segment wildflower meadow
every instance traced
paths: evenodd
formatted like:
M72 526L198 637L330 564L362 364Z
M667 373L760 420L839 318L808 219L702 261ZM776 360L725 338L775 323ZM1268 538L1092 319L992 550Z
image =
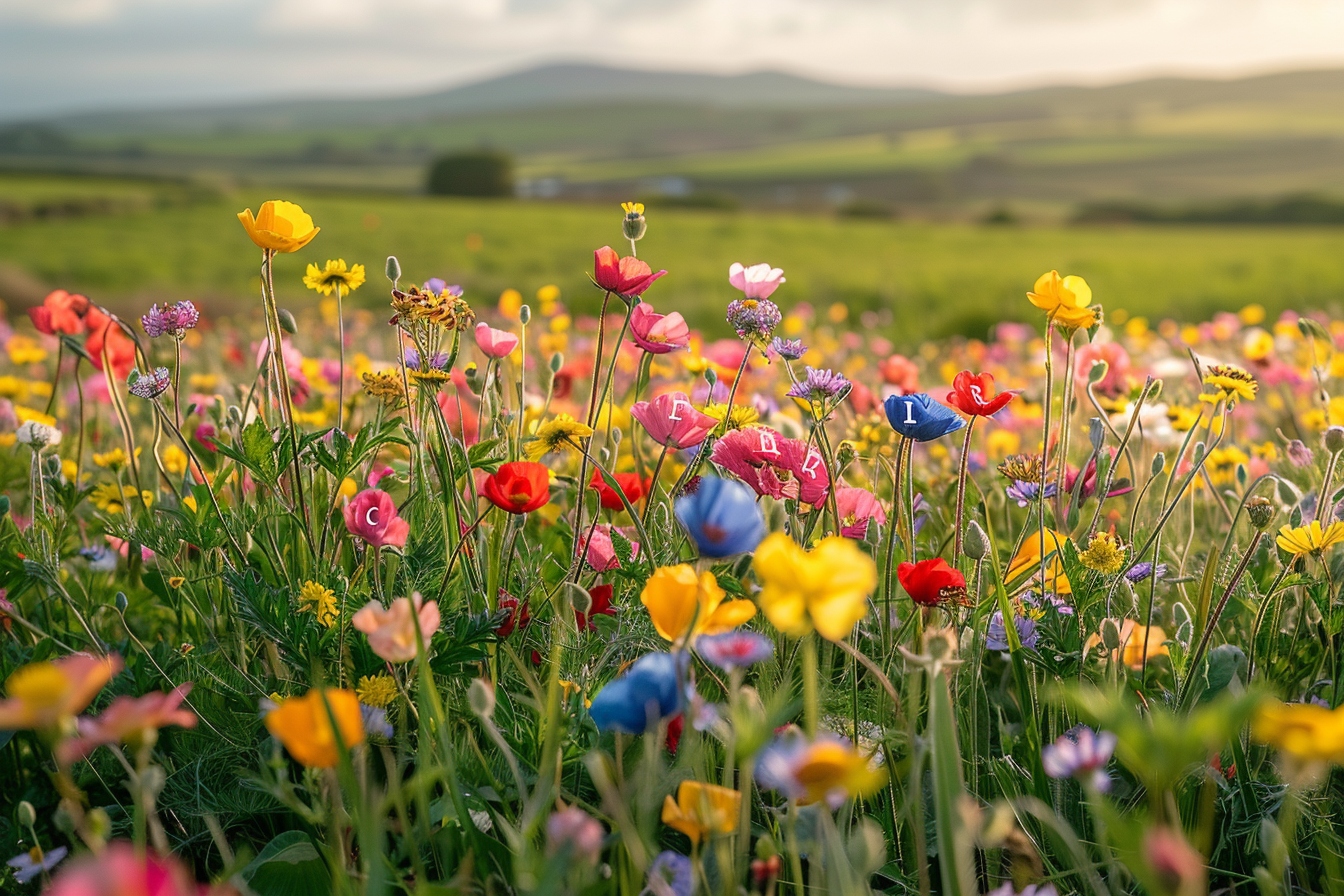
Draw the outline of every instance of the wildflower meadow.
M1201 322L1126 315L1125 296L1093 295L1084 271L1047 271L1002 300L1013 307L987 337L906 346L875 319L790 293L787 257L731 265L714 296L728 327L706 335L658 297L665 270L638 250L651 221L636 202L615 211L589 271L600 316L571 315L560 288L475 296L404 259L326 259L321 225L294 203L271 200L237 215L256 251L235 261L261 278L254 309L215 321L186 299L119 318L91 297L59 290L0 324L0 674L0 846L7 850L0 891L60 896L578 894L633 896L924 894L1065 896L1344 893L1344 714L1340 664L1344 621L1344 323L1304 309L1271 319L1255 304ZM272 262L288 252L309 260L304 278L278 278ZM312 312L290 313L311 290L320 298Z

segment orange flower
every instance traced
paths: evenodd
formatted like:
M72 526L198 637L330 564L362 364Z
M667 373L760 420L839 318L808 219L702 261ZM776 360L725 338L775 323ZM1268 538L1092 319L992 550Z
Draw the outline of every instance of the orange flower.
M55 728L84 709L123 665L120 657L113 655L101 658L86 654L74 654L53 661L33 663L16 670L6 681L7 700L0 701L0 730L38 729L47 730Z
M336 735L338 729L341 743L347 751L364 742L365 732L357 695L349 690L330 688L324 691L312 690L304 697L285 700L265 717L266 727L285 747L296 760L307 767L331 768L338 764L340 756ZM331 726L332 718L336 723L336 730Z
M84 321L88 328L88 335L85 342L85 349L96 369L104 370L104 354L115 377L124 381L136 363L136 345L115 320L99 307L94 306L89 308Z
M1131 669L1141 669L1145 662L1145 650L1147 659L1169 654L1166 645L1168 637L1163 628L1159 626L1144 626L1131 619L1109 621L1120 624L1119 641L1120 647L1110 653L1112 662L1122 662ZM1084 653L1088 654L1103 641L1100 634L1094 634L1086 641Z
M305 247L321 230L314 225L311 217L298 205L283 200L270 200L263 203L254 219L250 208L238 213L238 218L252 241L261 248L283 253L290 253Z
M664 823L688 836L695 844L709 834L729 834L736 830L741 807L741 795L739 791L714 785L687 780L680 784L675 802L670 794L665 799L660 818Z

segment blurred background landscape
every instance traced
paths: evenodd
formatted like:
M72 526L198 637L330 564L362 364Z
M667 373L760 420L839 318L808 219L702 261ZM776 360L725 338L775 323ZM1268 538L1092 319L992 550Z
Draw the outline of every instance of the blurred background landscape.
M993 321L1027 314L1021 295L1043 269L1086 275L1101 302L1136 315L1193 319L1256 302L1269 308L1333 308L1344 294L1344 69L1321 67L1264 74L1133 78L1100 85L987 89L859 86L765 67L735 74L569 62L538 64L440 89L343 98L67 103L72 109L0 114L0 296L12 306L30 305L55 286L81 290L114 308L133 309L155 300L190 297L221 313L253 300L256 270L234 212L272 197L300 201L324 229L318 243L277 270L295 281L305 262L340 256L378 271L386 254L397 254L413 280L437 276L465 285L471 298L490 300L506 287L529 292L552 281L582 310L595 298L586 274L592 248L619 240L618 201L643 200L652 224L640 255L672 272L649 299L684 312L696 325L719 327L728 264L766 260L787 270L790 300L882 311L882 325L901 341L952 334L982 335ZM381 306L380 277L354 298Z

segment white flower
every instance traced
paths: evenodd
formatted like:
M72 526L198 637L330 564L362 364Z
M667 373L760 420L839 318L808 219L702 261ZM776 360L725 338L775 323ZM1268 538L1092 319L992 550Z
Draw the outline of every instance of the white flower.
M44 424L34 420L30 420L20 425L16 431L16 437L19 442L32 446L36 451L45 447L59 445L62 438L62 432L55 427Z
M43 871L48 871L55 867L68 853L68 847L60 846L45 852L37 848L8 860L6 864L15 869L15 879L20 884L24 884L30 881Z

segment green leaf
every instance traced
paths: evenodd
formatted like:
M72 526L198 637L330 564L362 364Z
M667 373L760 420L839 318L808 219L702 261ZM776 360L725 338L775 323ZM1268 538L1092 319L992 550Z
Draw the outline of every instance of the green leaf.
M1209 651L1207 666L1205 671L1206 687L1200 699L1201 703L1209 701L1228 688L1233 680L1243 678L1248 662L1245 652L1238 646L1230 644L1222 644Z
M242 456L252 473L269 485L274 485L278 479L279 472L276 457L276 446L270 429L262 420L257 419L242 429Z
M331 893L331 876L325 862L307 834L301 831L289 831L280 834L270 841L257 857L241 871L241 878L257 896L326 896Z

